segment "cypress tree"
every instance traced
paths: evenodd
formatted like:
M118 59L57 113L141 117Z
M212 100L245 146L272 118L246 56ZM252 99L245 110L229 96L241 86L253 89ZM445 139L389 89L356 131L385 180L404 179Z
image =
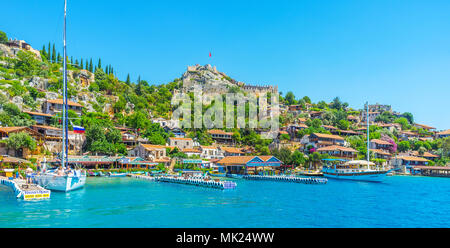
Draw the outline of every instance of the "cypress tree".
M58 52L57 58L57 62L62 62L62 59L60 53Z
M51 53L50 46L51 48L50 41L48 45L48 50L47 59L50 60L51 60Z
M77 58L75 61L76 66L77 65L78 66L79 65L78 60Z
M70 59L70 64L73 64L73 56L71 56Z
M83 69L84 69L83 63L83 59L81 57L80 62L80 68Z
M139 84L141 80L140 75L138 77L137 83Z
M92 57L90 60L89 67L89 71L92 72L93 72L93 68Z
M55 44L53 44L52 55L52 62L56 62L56 51Z
M44 44L43 47L41 51L41 54L46 58L47 58L47 54L46 49Z
M130 85L131 81L130 83L130 76L128 72L126 80L126 84Z
M97 68L102 68L101 64L101 60L99 57L98 64Z
M105 74L108 75L108 66L106 66L105 69Z

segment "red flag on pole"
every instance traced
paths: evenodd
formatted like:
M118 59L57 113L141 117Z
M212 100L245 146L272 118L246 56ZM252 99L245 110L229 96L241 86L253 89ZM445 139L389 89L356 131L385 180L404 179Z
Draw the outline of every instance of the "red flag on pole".
M209 54L209 57L211 57L211 51Z

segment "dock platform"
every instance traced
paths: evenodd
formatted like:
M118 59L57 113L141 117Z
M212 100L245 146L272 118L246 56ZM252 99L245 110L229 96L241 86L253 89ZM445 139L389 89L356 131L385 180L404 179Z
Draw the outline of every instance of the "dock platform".
M50 190L45 189L42 187L38 185L34 184L26 184L26 181L22 179L12 179L4 177L0 177L0 184L7 186L13 189L15 194L17 198L21 198L25 200L31 200L46 199L50 198Z
M235 182L229 181L210 180L206 180L201 178L188 178L173 176L158 176L160 177L156 177L156 180L160 182L167 182L174 183L191 185L205 187L220 189L232 189L236 188L237 184Z
M142 175L140 175L128 174L129 177L140 179L152 181L156 181L156 179L157 178L148 176Z
M244 175L243 178L249 180L268 180L273 181L292 182L296 183L313 184L326 184L328 180L325 178L313 178L311 177L305 178L290 176L271 176L251 175Z

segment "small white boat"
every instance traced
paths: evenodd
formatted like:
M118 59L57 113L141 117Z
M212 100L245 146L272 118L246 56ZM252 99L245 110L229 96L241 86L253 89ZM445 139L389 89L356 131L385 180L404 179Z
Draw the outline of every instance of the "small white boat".
M74 170L74 173L72 174L62 176L57 174L54 170L51 170L36 176L36 182L41 186L47 189L54 191L59 191L66 192L78 189L84 186L86 182L86 172L79 170Z

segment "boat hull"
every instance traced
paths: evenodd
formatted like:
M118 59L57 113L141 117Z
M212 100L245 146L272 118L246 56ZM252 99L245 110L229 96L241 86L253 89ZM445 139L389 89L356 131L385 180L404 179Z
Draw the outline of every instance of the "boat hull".
M53 191L57 191L66 192L75 190L81 188L85 185L86 181L86 175L82 175L78 177L66 176L57 176L49 174L44 174L36 177L37 184L45 188Z
M323 174L324 177L336 179L350 180L363 181L378 182L382 182L385 178L387 174L387 171L366 172L358 173L340 173L328 172L324 171Z

